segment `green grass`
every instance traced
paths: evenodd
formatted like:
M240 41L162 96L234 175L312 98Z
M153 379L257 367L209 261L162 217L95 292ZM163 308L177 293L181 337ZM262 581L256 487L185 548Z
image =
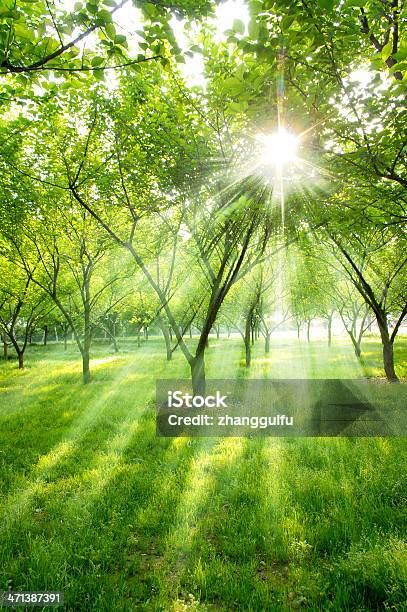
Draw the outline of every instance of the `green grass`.
M164 360L162 342L153 338L139 349L128 344L117 357L102 345L95 347L92 383L85 387L80 383L80 362L73 346L65 354L61 346L32 347L26 355L27 369L19 373L13 360L0 367L0 591L10 584L14 590L63 590L68 611L195 610L407 610L407 507L406 444L404 439L300 438L242 438L172 439L155 437L154 394L155 379L188 376L188 370L180 354L169 365ZM329 351L323 342L276 341L267 360L261 342L255 348L251 377L336 377L383 376L378 340L370 338L364 343L365 355L363 366L354 358L350 345L339 339ZM208 377L246 376L241 341L211 339L208 357ZM396 351L400 376L407 376L407 340L401 339Z

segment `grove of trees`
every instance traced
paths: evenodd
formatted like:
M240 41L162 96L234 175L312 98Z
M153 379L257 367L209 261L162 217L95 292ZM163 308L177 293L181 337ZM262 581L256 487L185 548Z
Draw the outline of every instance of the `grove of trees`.
M311 342L311 322L317 318L327 325L327 341L333 348L332 321L339 318L359 359L365 332L376 328L382 344L384 373L389 381L399 381L393 348L407 314L406 183L406 69L405 8L401 0L248 0L249 22L234 19L232 27L220 39L211 19L217 6L203 0L184 0L174 3L137 2L141 30L125 32L114 22L127 1L95 0L69 9L65 3L5 1L0 11L0 268L0 327L6 359L14 349L21 369L33 333L56 328L65 344L71 333L82 359L84 384L91 381L92 341L100 333L110 339L116 351L120 349L119 332L131 328L138 339L152 327L163 336L163 359L179 350L188 364L195 394L205 390L205 359L210 333L222 331L222 343L231 332L243 337L246 367L251 365L251 345L262 336L266 355L272 350L271 335L283 325L303 330ZM282 133L282 128L297 136L298 148L295 155L268 160L260 134ZM198 55L203 61L202 85L190 86L183 64ZM171 25L174 18L182 19L188 42L182 49Z

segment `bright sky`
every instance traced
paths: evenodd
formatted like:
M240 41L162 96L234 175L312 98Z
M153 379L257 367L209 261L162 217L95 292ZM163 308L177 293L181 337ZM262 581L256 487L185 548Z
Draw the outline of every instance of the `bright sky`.
M224 31L231 28L234 20L239 19L247 26L249 19L248 7L243 0L227 0L216 7L216 16L213 22L216 27L218 40L222 40ZM136 47L137 39L137 35L134 35L134 31L142 29L142 15L140 9L135 8L132 2L127 2L123 7L116 12L114 19L118 31L126 35L128 39L130 49ZM180 67L186 79L190 85L204 85L205 81L203 77L203 64L201 54L194 54L194 57L190 58L186 57L186 63ZM188 41L185 35L184 28L184 22L178 20L174 18L171 23L179 45L185 51L188 47ZM68 11L73 13L76 0L61 0L59 5ZM87 45L92 44L92 41L88 39Z

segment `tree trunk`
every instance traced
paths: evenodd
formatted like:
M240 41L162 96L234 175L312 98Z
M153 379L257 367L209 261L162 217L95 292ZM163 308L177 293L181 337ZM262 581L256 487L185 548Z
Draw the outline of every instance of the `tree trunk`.
M331 347L332 343L332 316L329 316L328 319L327 329L328 331L328 347Z
M205 377L205 367L204 352L201 352L192 359L190 363L191 372L192 386L194 396L199 395L205 395L206 380Z
M219 341L220 335L220 328L218 325L216 328L216 336Z
M297 339L300 339L300 324L297 323L296 325L297 329Z
M82 356L83 376L83 383L87 385L90 381L90 363L89 348L84 347Z
M230 328L228 324L227 326L227 337L229 340L230 336Z
M311 319L307 320L307 341L310 342L310 332L311 320L309 320Z
M43 344L45 346L47 346L48 334L48 325L45 325L44 327Z
M244 338L245 350L245 363L246 367L250 367L251 363L251 318L250 314L249 314L246 319L245 332Z
M8 358L8 345L7 338L5 334L4 333L2 338L3 340L3 357L6 361Z
M116 323L117 322L113 321L112 326L112 331L111 336L115 352L119 352L119 347L117 342L116 333Z
M90 381L90 352L92 331L91 324L90 280L87 276L85 286L84 315L84 336L82 356L83 366L83 383L87 385Z
M394 361L394 356L393 343L390 341L384 341L383 344L383 358L384 368L386 375L387 379L391 382L400 382L395 372Z
M265 337L265 352L267 355L270 351L270 333L268 332Z
M168 326L159 316L158 321L158 323L163 335L165 341L166 349L166 356L168 362L172 359L171 342L169 330Z
M63 328L64 338L64 350L67 350L67 346L68 330L68 325L66 324L65 323Z
M189 337L191 340L193 336L192 335L192 328L193 327L189 326Z
M24 369L24 353L20 351L18 353L18 364L19 369Z
M140 328L138 328L137 333L137 347L140 347L141 345L140 330L141 332Z
M393 342L391 341L387 325L387 322L378 320L378 323L380 331L383 349L383 363L385 372L387 379L391 382L400 382L395 372L394 361L394 357Z

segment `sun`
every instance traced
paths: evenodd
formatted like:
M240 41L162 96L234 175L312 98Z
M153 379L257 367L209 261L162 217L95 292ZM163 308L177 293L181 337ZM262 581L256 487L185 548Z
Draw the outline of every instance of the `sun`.
M297 159L298 137L281 126L276 133L270 134L259 134L256 139L265 147L261 158L263 163L278 166L282 166L295 161Z

